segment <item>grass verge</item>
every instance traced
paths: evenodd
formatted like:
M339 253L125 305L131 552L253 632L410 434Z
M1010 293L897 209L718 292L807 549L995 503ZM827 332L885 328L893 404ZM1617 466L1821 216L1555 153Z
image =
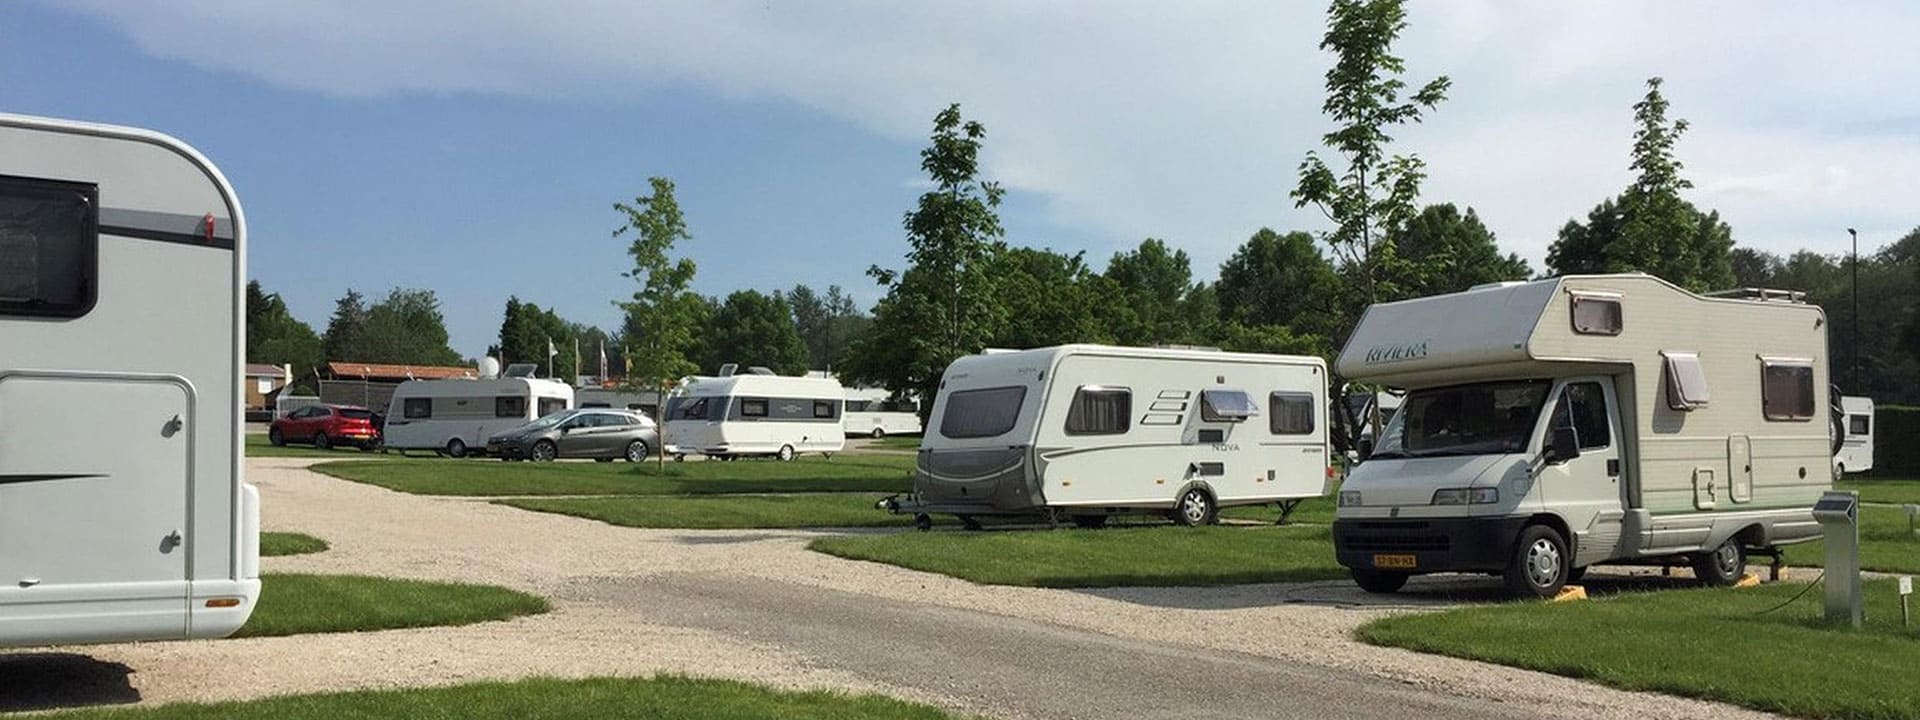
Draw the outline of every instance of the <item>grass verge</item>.
M547 612L551 608L545 599L526 593L492 586L346 575L267 573L262 576L263 587L259 604L236 636L258 637L330 632L353 632L402 628L461 625Z
M247 433L242 449L246 457L287 457L310 458L342 458L368 456L381 457L378 453L371 453L352 446L335 447L327 450L316 449L310 445L297 445L275 446L270 443L265 433Z
M1858 491L1863 502L1900 504L1907 503L1920 503L1920 480L1900 478L1885 478L1868 477L1860 479L1843 480L1835 484L1837 489Z
M917 451L921 444L922 438L916 435L892 435L870 443L867 447L874 449Z
M1336 504L1331 498L1311 498L1302 502L1290 519L1290 523L1313 525L1330 525L1335 518ZM1220 518L1232 520L1254 521L1271 524L1279 518L1279 510L1277 505L1267 505L1232 507L1220 510Z
M483 461L401 462L383 460L324 463L311 469L343 479L415 494L462 496L563 495L670 495L758 493L859 492L890 493L910 491L913 457L843 456L830 459L808 457L789 462L755 460L667 463L664 472L655 463L544 463Z
M878 562L990 584L1064 588L1130 586L1182 586L1325 580L1347 576L1334 560L1329 531L1326 527L1214 527L1149 527L1082 530L903 533L880 535L830 537L813 540L809 549L849 559Z
M1764 615L1806 588L1799 584L1776 584L1748 590L1711 589L1632 593L1584 603L1514 603L1387 618L1362 626L1356 634L1366 642L1519 667L1594 681L1629 690L1651 691L1732 703L1760 710L1815 718L1920 719L1920 635L1900 630L1898 601L1890 581L1868 583L1867 628L1859 632L1826 626L1816 621L1823 601L1817 588L1790 605Z
M538 498L499 500L495 504L530 510L582 517L621 526L647 528L718 529L905 526L911 523L911 516L889 514L874 507L883 495L866 493L815 493L798 495L736 495L709 497L663 497Z
M332 720L336 718L401 717L423 720L461 720L478 717L566 720L596 718L754 720L948 720L956 717L936 708L874 695L853 695L824 691L788 692L738 682L674 677L643 679L600 678L581 680L536 679L513 682L492 682L432 688L301 695L242 702L175 704L137 708L83 711L57 714L62 719L169 720L276 718L287 720Z
M299 533L283 532L261 532L260 537L260 555L265 556L285 556L317 553L330 549L328 543L316 537Z
M1920 574L1920 536L1908 532L1907 520L1901 508L1862 506L1860 510L1860 560L1863 570ZM1786 560L1791 565L1820 566L1824 564L1824 548L1820 541L1789 546L1786 550Z

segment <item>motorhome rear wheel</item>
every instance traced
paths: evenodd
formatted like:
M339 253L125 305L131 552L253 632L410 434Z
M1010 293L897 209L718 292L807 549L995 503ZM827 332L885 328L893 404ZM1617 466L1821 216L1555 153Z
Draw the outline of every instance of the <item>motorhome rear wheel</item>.
M1726 586L1735 583L1745 574L1747 558L1744 544L1737 538L1730 538L1712 551L1695 555L1690 558L1696 577L1706 584L1714 586Z

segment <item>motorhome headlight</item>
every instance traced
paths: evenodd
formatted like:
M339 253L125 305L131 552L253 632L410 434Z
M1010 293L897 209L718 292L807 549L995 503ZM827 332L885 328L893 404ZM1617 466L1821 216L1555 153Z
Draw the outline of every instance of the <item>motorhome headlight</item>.
M1358 491L1340 491L1338 498L1338 505L1342 507L1356 506L1360 506L1362 503L1361 493Z
M1490 504L1497 503L1499 499L1498 489L1493 487L1482 487L1480 488L1446 488L1435 491L1431 501L1431 505L1449 505Z

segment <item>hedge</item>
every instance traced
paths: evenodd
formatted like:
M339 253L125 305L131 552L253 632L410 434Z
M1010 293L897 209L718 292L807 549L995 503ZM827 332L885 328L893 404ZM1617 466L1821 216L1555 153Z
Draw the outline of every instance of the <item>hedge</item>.
M1920 435L1920 407L1889 405L1882 405L1875 408L1874 429L1874 467L1873 474L1910 476L1920 472Z

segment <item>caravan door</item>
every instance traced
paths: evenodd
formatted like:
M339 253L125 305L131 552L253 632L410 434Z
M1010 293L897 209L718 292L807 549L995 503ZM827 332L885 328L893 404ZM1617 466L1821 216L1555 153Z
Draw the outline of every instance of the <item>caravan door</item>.
M1613 382L1603 377L1574 378L1563 382L1551 411L1549 429L1569 427L1574 428L1581 454L1572 460L1545 468L1539 476L1541 496L1549 507L1558 510L1574 534L1574 567L1581 567L1611 558L1619 542L1624 516L1620 446L1621 433Z

